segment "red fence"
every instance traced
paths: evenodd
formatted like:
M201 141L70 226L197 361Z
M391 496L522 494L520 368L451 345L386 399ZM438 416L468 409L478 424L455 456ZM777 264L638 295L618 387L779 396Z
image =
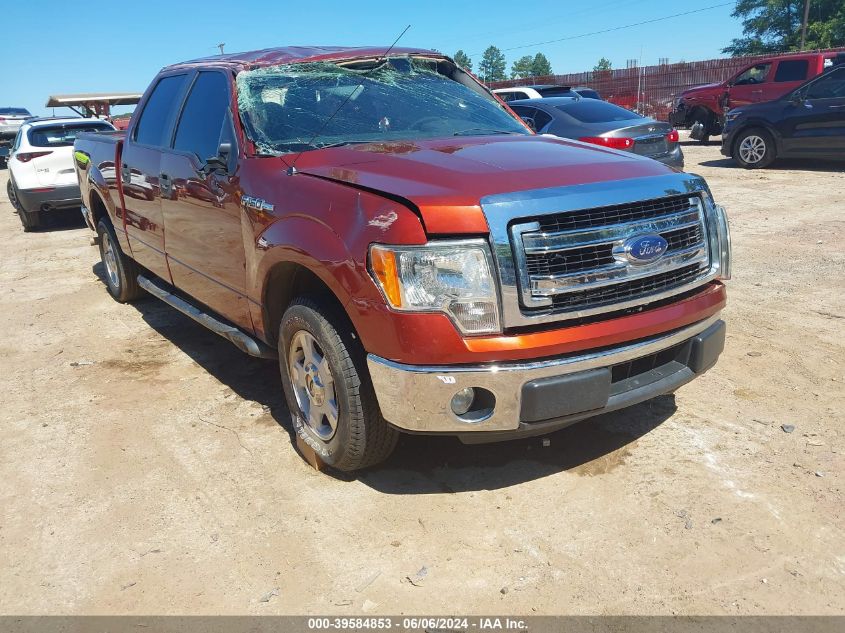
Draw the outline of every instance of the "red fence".
M683 62L605 71L592 71L489 83L490 88L498 88L547 83L572 86L586 86L596 89L604 99L654 118L666 120L671 109L674 96L689 88L703 84L720 82L732 76L742 68L751 64L758 57L734 57L691 62Z

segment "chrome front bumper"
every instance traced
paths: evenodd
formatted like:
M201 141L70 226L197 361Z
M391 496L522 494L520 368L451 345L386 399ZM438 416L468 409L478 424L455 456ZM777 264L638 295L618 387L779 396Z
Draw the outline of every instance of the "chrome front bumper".
M724 323L715 316L667 334L629 344L580 355L571 355L535 362L492 365L460 366L419 366L400 364L372 355L367 356L369 369L383 417L397 428L412 432L457 434L463 438L468 434L515 435L555 429L582 419L635 404L674 390L708 369L714 364L724 345ZM455 393L467 387L486 390L495 396L495 404L488 416L475 420L462 419L452 411L451 400ZM677 355L662 365L623 379L613 368L666 351L677 350Z

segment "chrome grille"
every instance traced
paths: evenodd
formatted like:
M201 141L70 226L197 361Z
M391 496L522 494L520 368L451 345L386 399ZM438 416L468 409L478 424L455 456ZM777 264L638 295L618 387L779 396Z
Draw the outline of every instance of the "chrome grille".
M680 289L709 274L711 263L703 202L698 196L677 195L593 209L568 211L520 221L510 228L516 263L526 272L519 275L521 306L526 311L542 311L579 316L613 309L619 304L633 302L676 288ZM667 251L655 262L641 263L630 260L626 255L625 243L630 237L656 233L667 241Z
M579 210L546 216L538 219L539 230L543 232L552 232L567 231L643 220L686 210L690 207L689 195L681 195L632 203L607 206L595 209Z

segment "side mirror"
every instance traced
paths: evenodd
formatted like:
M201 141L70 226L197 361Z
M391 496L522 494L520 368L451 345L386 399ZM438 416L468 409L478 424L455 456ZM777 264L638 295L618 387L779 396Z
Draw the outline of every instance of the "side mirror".
M789 101L792 105L797 106L802 104L805 100L804 95L799 91L797 91L790 96Z
M215 172L220 171L228 174L229 164L232 148L231 143L227 142L221 142L218 148L217 155L207 158L201 170L204 175L208 175Z

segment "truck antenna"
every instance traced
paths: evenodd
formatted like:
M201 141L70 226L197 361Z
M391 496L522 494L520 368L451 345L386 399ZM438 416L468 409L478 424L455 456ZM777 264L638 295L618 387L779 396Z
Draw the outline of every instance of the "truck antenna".
M363 88L363 84L358 84L349 94L346 98L326 120L308 142L307 145L311 146L314 142L322 133L326 127L333 119L359 91ZM390 46L378 59L374 68L378 66L387 56L406 32L411 28L410 23L399 35ZM303 152L301 150L294 159L292 163L287 170L287 174L292 176L297 173L295 166Z

